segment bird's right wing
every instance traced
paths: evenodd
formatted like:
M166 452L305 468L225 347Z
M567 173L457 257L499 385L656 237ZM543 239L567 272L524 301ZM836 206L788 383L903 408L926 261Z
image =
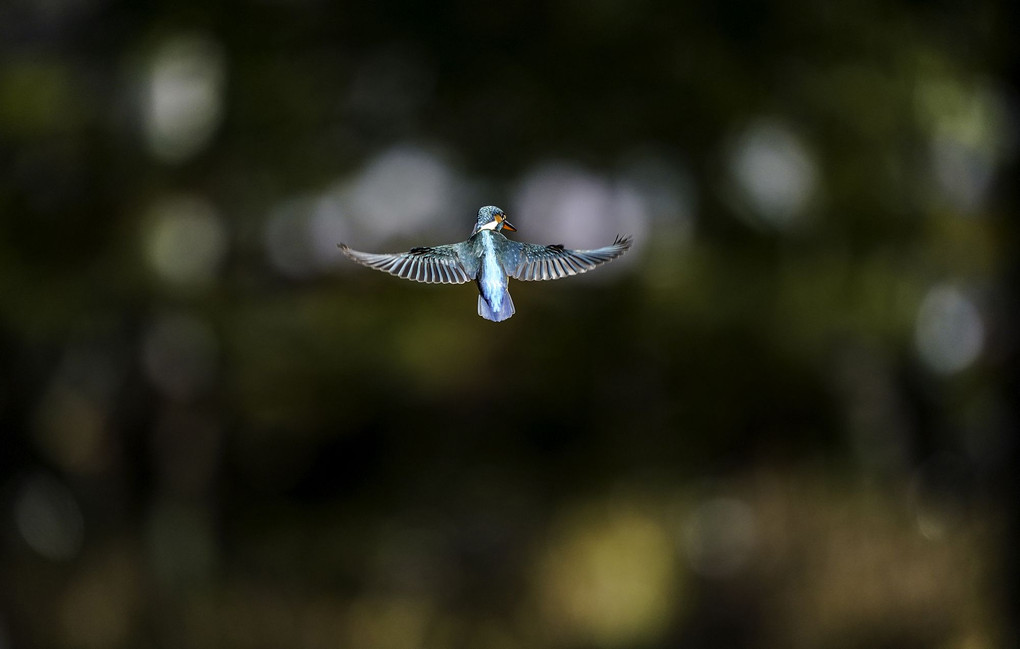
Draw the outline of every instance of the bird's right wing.
M632 241L631 237L618 237L612 245L592 250L574 250L566 249L561 245L545 246L519 242L517 267L509 273L516 279L528 281L557 279L589 271L620 256L630 248Z
M349 258L363 265L406 279L419 282L460 284L473 280L477 270L477 261L470 254L464 243L415 248L403 253L369 253L353 250L343 243L339 243L338 247Z

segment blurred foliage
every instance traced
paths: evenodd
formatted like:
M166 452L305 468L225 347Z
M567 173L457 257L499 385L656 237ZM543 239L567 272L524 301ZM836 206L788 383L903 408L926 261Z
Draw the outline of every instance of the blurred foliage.
M1015 44L1005 1L814 3L797 0L677 3L609 0L515 3L155 2L16 0L0 5L0 511L0 647L738 647L995 647L1016 640L1006 612L1012 573L1007 487L1015 406L1001 387L1015 355L1013 261L1017 125ZM341 237L358 249L392 250L462 239L481 204L503 205L525 240L595 247L618 231L637 234L635 249L615 264L574 281L511 285L518 315L497 327L475 316L475 288L414 285L349 264L334 249Z

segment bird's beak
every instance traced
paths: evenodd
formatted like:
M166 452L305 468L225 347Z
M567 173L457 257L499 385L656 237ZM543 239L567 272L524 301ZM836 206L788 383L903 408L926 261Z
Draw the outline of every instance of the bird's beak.
M510 231L517 231L517 230L509 221L504 218L503 218L501 222L504 230L505 229L506 229Z

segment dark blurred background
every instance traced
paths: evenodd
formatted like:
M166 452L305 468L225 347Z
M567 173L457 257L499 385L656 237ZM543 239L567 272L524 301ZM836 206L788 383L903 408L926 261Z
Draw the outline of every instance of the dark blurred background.
M213 647L489 648L858 647L981 649L1014 645L1016 409L1018 54L1010 1L889 2L577 0L515 3L287 0L4 0L0 19L0 648ZM337 253L338 240L374 252L466 239L479 205L503 206L522 240L588 249L634 234L629 255L581 279L511 285L518 315L498 326L477 317L474 286L423 286L358 267Z

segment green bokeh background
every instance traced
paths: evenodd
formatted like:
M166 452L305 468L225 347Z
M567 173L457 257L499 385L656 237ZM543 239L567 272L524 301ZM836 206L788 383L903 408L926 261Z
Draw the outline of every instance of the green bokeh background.
M999 647L1016 641L1009 615L1015 565L1009 485L1014 456L1015 262L1016 47L1007 2L628 2L416 3L412 2L16 0L0 7L0 598L0 648L37 647L532 647ZM356 210L340 210L333 223L357 248L398 250L464 237L482 203L501 205L529 242L543 226L520 205L522 180L551 161L617 188L634 158L661 162L678 202L646 203L635 249L593 278L511 286L518 314L498 326L476 317L474 287L422 287L337 260L289 270L272 260L271 223L283 204L305 209L391 150L433 154L462 188L444 213L376 236ZM813 191L794 219L776 217L741 193L732 158L762 124L778 126L806 151ZM188 146L186 122L154 145L146 96L157 60L176 44L190 44L218 92L218 113ZM160 209L202 236L161 255ZM963 329L925 309L932 295L964 300ZM980 336L976 353L949 369L929 356L972 341ZM934 352L918 343L928 325L947 334ZM216 263L193 268L212 238ZM567 246L604 245L577 231Z

